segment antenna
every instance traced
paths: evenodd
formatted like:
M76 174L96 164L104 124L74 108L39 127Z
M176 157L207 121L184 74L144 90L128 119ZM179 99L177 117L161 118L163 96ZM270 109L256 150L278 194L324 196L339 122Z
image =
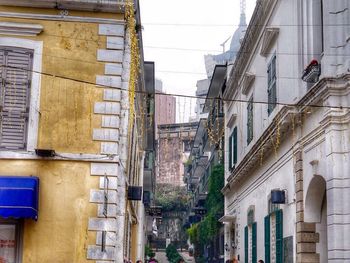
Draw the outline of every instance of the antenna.
M225 51L225 45L227 42L231 37L231 36L228 38L221 44L219 45L223 47L223 54Z

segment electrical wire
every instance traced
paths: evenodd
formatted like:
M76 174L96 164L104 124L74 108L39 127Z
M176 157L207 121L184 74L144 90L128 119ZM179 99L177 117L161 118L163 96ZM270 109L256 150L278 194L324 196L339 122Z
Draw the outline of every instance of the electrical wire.
M222 53L222 50L209 49L187 48L183 48L167 46L155 46L149 45L151 46L144 45L143 47L145 48L165 50L171 50L197 52L217 52ZM77 40L96 43L97 45L110 43L108 44L119 44L119 42L112 41L96 40L81 38L79 38L68 36L57 35L45 33L48 36L59 38L67 38L73 40ZM299 54L301 53L281 52L267 52L266 55L274 55L272 54L281 55L288 55L295 56L304 55L313 56L320 55L317 53L305 53ZM92 61L88 61L57 56L49 55L41 53L35 53L37 54L45 56L66 59L71 60L75 60L81 62L91 63L95 64L100 62ZM346 57L350 56L350 55L342 54L331 54L325 53L324 56L337 56ZM252 54L255 52L237 52L238 55L238 53L247 54ZM119 50L114 50L117 51Z
M149 26L167 26L178 27L176 26L183 27L239 27L243 25L237 24L211 24L197 23L199 24L191 23L161 23L143 22L142 25ZM342 26L349 26L350 24L346 23L342 23L340 24L314 24L310 25L284 24L272 25L274 24L269 25L263 24L259 24L251 25L251 27L263 27L267 26L272 27L321 27Z
M89 81L76 79L69 77L61 76L49 73L36 71L23 68L3 65L0 65L0 67L21 70L42 75L52 77L58 78L75 82L82 83L105 88L110 88L116 90L124 91L128 91L128 89L121 88L109 86L110 85L97 84L93 82ZM276 105L295 107L296 106L305 106L317 108L343 109L350 109L350 106L325 105L310 104L304 105L289 103L274 102L273 104ZM165 93L154 91L156 92L150 93L145 91L135 90L135 93L153 95L166 96L170 96L182 98L188 98L203 99L203 96L190 95L170 93L165 94ZM232 99L213 97L206 97L205 100L219 100L227 102L231 102L248 103L250 100L236 99ZM252 103L257 104L261 104L268 105L272 103L263 101L254 101ZM297 78L292 78L295 79Z

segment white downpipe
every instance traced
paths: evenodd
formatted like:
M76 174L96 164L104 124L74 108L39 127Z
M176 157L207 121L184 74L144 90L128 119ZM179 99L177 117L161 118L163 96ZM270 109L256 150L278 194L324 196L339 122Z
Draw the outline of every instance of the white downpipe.
M142 201L140 201L138 208L138 223L139 221L138 228L138 232L137 253L137 260L142 260L143 263L144 261L144 257L145 237L145 212L144 205ZM140 178L139 185L143 186L144 180L144 166L145 152L142 152L142 155L139 170L140 168Z

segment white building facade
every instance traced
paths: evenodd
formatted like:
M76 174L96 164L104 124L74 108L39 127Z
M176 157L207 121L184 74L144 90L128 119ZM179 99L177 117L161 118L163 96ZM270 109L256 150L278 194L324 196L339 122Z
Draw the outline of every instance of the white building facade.
M236 258L243 262L256 262L261 259L267 262L350 262L350 185L350 27L350 2L346 0L315 0L311 1L293 0L258 0L257 4L232 70L227 74L227 87L223 95L226 100L224 110L226 130L225 141L225 215L221 220L225 225L225 260ZM276 205L275 194L286 199Z

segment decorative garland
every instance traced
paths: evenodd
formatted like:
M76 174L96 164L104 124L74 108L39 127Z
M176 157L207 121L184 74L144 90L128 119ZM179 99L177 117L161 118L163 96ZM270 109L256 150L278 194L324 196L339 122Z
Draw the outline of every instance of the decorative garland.
M127 0L125 4L125 14L126 24L129 31L130 45L130 68L129 91L129 106L130 104L129 113L129 131L130 131L134 121L135 115L135 91L137 83L137 79L139 71L140 62L139 51L138 41L136 29L136 20L135 15L134 4L132 0Z

